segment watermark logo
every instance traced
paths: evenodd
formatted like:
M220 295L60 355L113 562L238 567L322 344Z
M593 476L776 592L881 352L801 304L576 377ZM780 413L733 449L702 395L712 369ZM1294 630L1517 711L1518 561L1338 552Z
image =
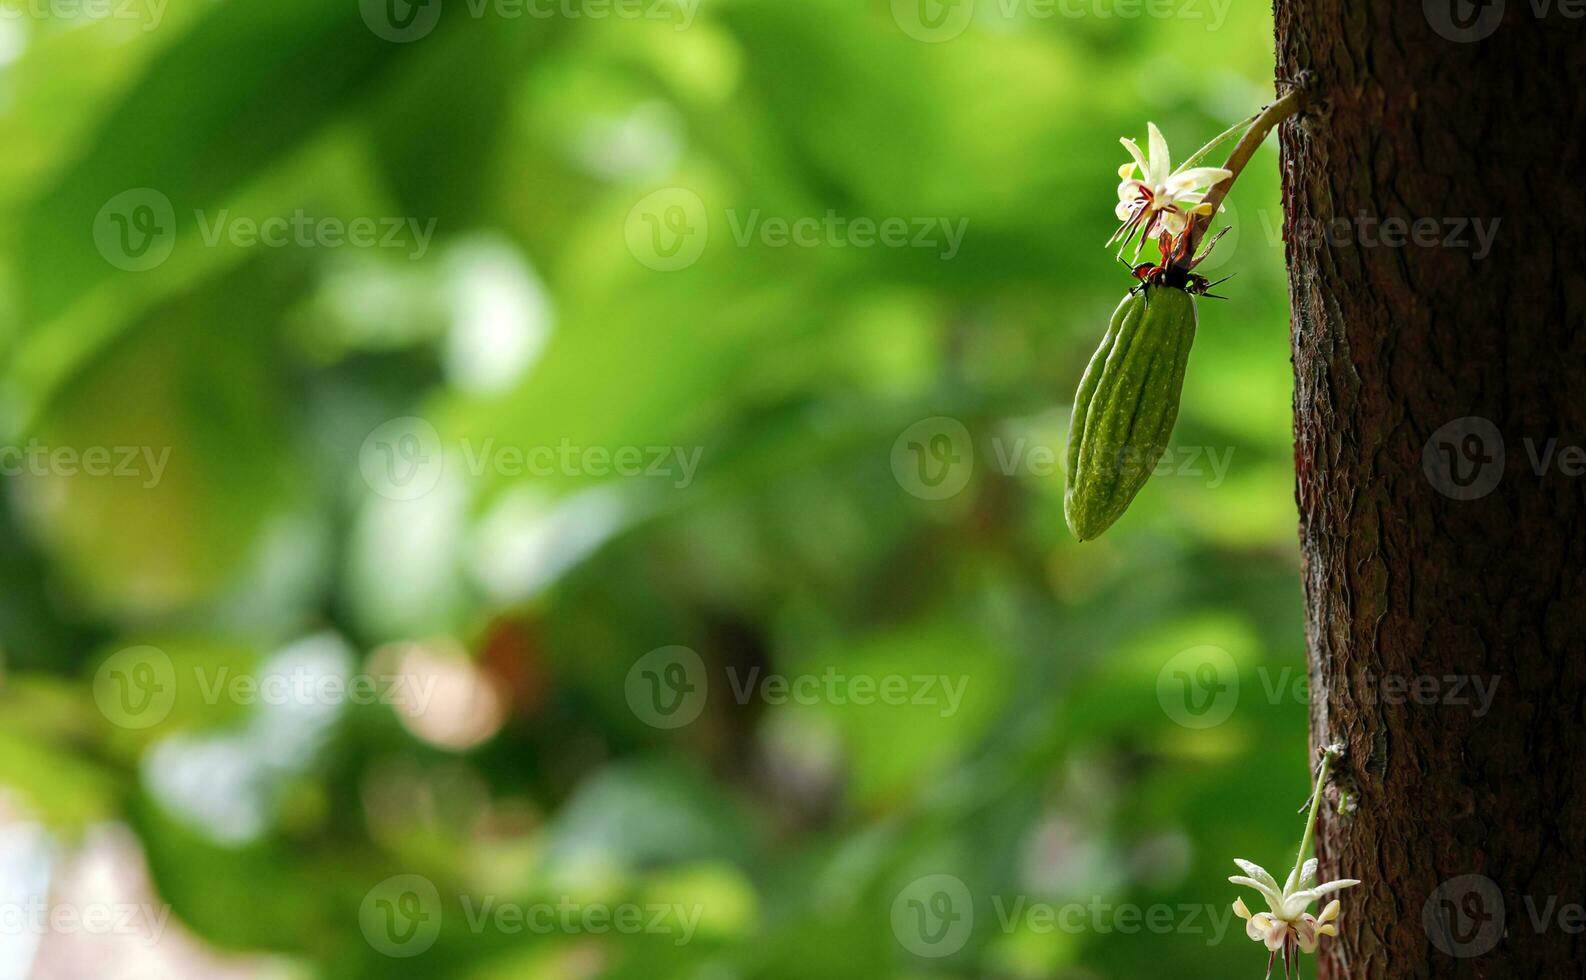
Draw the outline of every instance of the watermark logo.
M1239 671L1232 655L1225 649L1211 645L1200 645L1180 651L1164 664L1157 676L1157 698L1165 714L1176 723L1189 729L1206 729L1222 724L1231 716L1238 702L1240 687Z
M939 415L910 424L893 443L890 459L895 480L907 493L925 500L941 500L955 496L968 486L976 464L976 442L958 419ZM1231 469L1235 447L1180 445L1148 446L1119 446L1110 456L1095 459L1094 466L1119 474L1192 479L1212 490L1223 485ZM1007 477L1024 476L1044 480L1065 477L1064 449L1058 442L1021 435L1005 436L991 436L984 460L995 472Z
M954 717L962 707L970 679L967 675L916 673L851 673L829 665L824 670L795 673L768 672L757 666L744 670L728 665L723 692L741 707L754 701L777 707L784 705L899 708L906 707L935 709L938 718ZM649 652L632 666L625 681L625 694L631 708L642 721L659 728L678 728L693 722L701 712L710 687L702 658L688 647L672 646Z
M642 264L656 271L677 271L693 265L702 256L709 237L709 219L704 201L693 191L679 187L669 187L652 192L632 207L625 222L625 239L630 253Z
M891 908L891 922L894 935L906 950L920 957L939 958L952 955L963 948L972 932L974 917L973 899L967 886L961 879L949 874L934 874L919 878L908 884L896 897Z
M1422 909L1422 924L1433 945L1444 954L1458 958L1469 958L1481 956L1493 949L1504 935L1506 914L1503 895L1496 882L1480 874L1468 874L1445 881L1432 892Z
M891 7L894 21L910 38L927 43L939 43L951 40L963 33L973 19L975 0L892 0Z
M227 666L194 665L191 669L192 686L183 688L195 693L200 703L211 706L223 703L246 706L393 705L422 716L430 707L442 678L431 672L414 671L344 674L301 665L266 669L260 673L238 672ZM96 674L94 692L97 705L109 722L132 729L149 727L162 721L171 711L178 685L175 664L167 654L151 645L127 648L107 659Z
M1083 19L1133 21L1142 19L1169 20L1204 23L1204 31L1218 31L1226 21L1233 0L989 0L984 12L1004 25L1013 26L1022 21L1078 20ZM962 34L974 18L977 0L892 0L893 19L904 33L916 40L928 43L939 43L952 40Z
M380 496L395 500L412 500L426 495L438 485L444 471L444 455L439 434L433 425L423 418L408 416L387 421L370 432L360 448L358 462L360 471L367 485Z
M895 440L891 454L891 464L894 477L903 489L914 496L927 500L942 500L955 496L963 490L972 476L974 465L973 441L966 427L958 420L943 415L918 421L906 429Z
M688 725L699 717L707 700L708 686L704 663L698 653L684 646L666 646L651 651L635 662L628 672L625 683L625 695L630 708L639 719L657 729L674 729Z
M368 487L378 495L395 500L412 500L425 496L437 487L448 468L477 480L489 474L509 478L539 477L667 479L674 489L683 490L692 484L704 452L703 446L654 445L594 446L579 445L564 437L557 442L531 445L499 443L492 437L476 442L468 437L451 446L444 446L435 427L422 417L408 416L383 422L366 437L359 450L358 467Z
M1448 40L1458 43L1472 43L1489 37L1498 29L1504 17L1506 6L1505 0L1423 0L1423 11L1429 24L1436 33Z
M952 261L959 253L968 230L968 219L939 216L877 216L840 214L835 208L820 214L769 214L759 208L729 207L718 212L735 247L777 249L916 249L932 251L941 261ZM628 213L624 230L628 249L641 264L658 271L676 271L693 265L702 256L712 230L712 216L702 198L691 190L674 186L656 191L639 201Z
M1433 433L1423 448L1423 466L1429 481L1440 492L1453 499L1465 501L1479 499L1491 493L1507 474L1505 441L1494 422L1480 417L1465 417L1446 424ZM1577 441L1563 441L1558 436L1540 437L1525 435L1520 441L1524 451L1522 466L1540 480L1555 476L1576 479L1586 477L1586 446Z
M442 919L442 907L437 887L428 879L418 874L403 874L388 878L373 887L364 897L359 910L360 929L372 948L385 955L397 958L413 957L426 951L433 945L439 935Z
M1438 217L1424 216L1412 218L1393 216L1384 218L1362 210L1351 216L1336 216L1329 218L1300 218L1288 223L1288 239L1294 243L1306 245L1321 243L1333 248L1404 249L1412 246L1423 249L1437 248L1470 252L1472 261L1482 261L1491 254L1503 220L1499 217L1459 216ZM1283 244L1285 227L1282 215L1263 209L1259 213L1268 245L1275 248Z
M429 35L439 21L443 0L360 0L360 11L365 23L376 36L395 43L407 43L419 40Z
M525 20L643 20L672 22L676 31L687 30L698 13L699 0L464 0L463 8L453 8L475 20L491 18L507 21ZM421 40L432 32L440 16L442 0L361 0L360 7L366 24L377 37L399 43Z
M160 723L168 716L174 705L176 696L176 676L174 664L168 654L156 647L144 645L125 648L106 659L96 673L93 690L96 703L103 715L114 724L129 729L144 729Z
M1472 261L1483 261L1493 253L1502 224L1502 217L1409 215L1383 216L1361 208L1351 214L1286 216L1281 209L1261 208L1255 209L1256 222L1241 222L1235 206L1225 202L1220 239L1197 269L1211 278L1241 248L1241 241L1279 251L1286 245L1314 248L1377 250L1435 249L1468 252Z
M211 214L196 209L194 215L203 245L213 248L225 243L236 248L350 248L405 251L408 260L419 261L427 253L438 222L434 217L424 220L411 216L362 216L347 218L336 216L313 216L300 207L288 215L275 215L259 218L247 215L234 215L229 208Z
M1422 463L1428 480L1436 490L1449 498L1462 501L1480 499L1493 491L1501 480L1505 467L1505 449L1503 437L1494 423L1485 418L1470 416L1454 420L1437 429L1423 446Z
M692 940L705 911L705 905L664 902L626 903L582 902L564 894L558 900L527 903L502 899L495 895L473 896L465 894L457 897L464 924L471 934L498 933L502 935L650 935L671 937L673 944L682 947ZM368 891L359 909L360 929L374 950L393 958L410 958L428 951L437 940L444 916L441 898L433 882L418 874L402 874L387 879Z
M1483 40L1495 33L1502 24L1507 10L1506 0L1423 0L1423 12L1432 29L1447 40L1459 43L1471 43ZM1521 10L1528 8L1531 15L1539 21L1556 15L1562 19L1578 21L1586 17L1586 3L1581 0L1526 0Z
M173 204L166 195L152 188L140 187L124 191L109 199L98 212L93 223L93 235L96 247L102 257L112 265L125 271L142 272L158 267L169 258L176 240L176 221Z
M1157 676L1157 696L1164 713L1175 723L1190 729L1209 729L1229 720L1244 693L1259 695L1267 704L1310 704L1326 692L1312 689L1309 673L1288 665L1276 671L1264 665L1256 668L1258 687L1245 686L1234 658L1221 647L1206 645L1180 651L1164 664ZM1339 679L1358 703L1452 709L1480 720L1489 714L1500 689L1502 676L1458 674L1379 675L1352 671L1348 678Z
M288 214L257 217L233 213L228 207L211 213L198 208L192 212L202 246L211 248L227 245L237 248L347 248L403 251L408 259L418 261L427 253L439 220L433 217L425 220L410 216L315 216L300 208ZM173 252L177 239L176 216L171 200L164 194L152 188L135 188L110 197L97 214L92 229L96 248L107 262L120 269L137 272L150 270L164 263Z

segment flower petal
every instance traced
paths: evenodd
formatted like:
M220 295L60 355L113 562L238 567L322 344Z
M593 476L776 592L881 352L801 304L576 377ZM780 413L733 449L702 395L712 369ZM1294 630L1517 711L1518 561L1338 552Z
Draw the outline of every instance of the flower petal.
M1273 891L1278 891L1278 886L1276 880L1272 875L1259 865L1243 859L1234 859L1234 863L1250 877L1264 884Z
M1314 953L1316 949L1318 936L1314 918L1308 914L1300 919L1295 925L1295 935L1300 950L1306 953Z
M1119 184L1117 191L1120 201L1132 201L1144 198L1148 200L1154 196L1148 186L1139 180L1126 180Z
M1319 897L1359 885L1362 881L1353 879L1340 879L1318 885L1308 890L1314 897Z
M1147 176L1151 173L1147 158L1141 151L1136 142L1127 138L1120 138L1120 142L1130 153L1143 176Z
M1171 193L1175 194L1201 187L1210 187L1232 176L1232 172L1224 168L1204 167L1188 169L1172 175L1163 182Z
M1317 858L1311 858L1304 863L1301 874L1299 883L1301 888L1308 888L1315 883L1319 863Z
M1252 918L1246 933L1255 938L1259 938L1270 951L1277 951L1283 947L1290 927L1288 923L1263 913ZM1258 928L1265 934L1258 937L1250 931L1256 927L1258 920L1262 920Z
M1283 899L1278 890L1252 878L1241 876L1231 876L1228 880L1232 883L1252 888L1258 891L1266 901L1270 909L1274 912L1282 912Z
M1148 122L1148 140L1150 160L1149 180L1154 185L1164 185L1171 172L1171 162L1168 147L1164 137L1154 123Z
M1247 936L1254 941L1261 942L1270 946L1270 937L1275 921L1269 913L1259 913L1251 918L1246 925Z
M1304 912L1317 898L1360 884L1360 880L1342 879L1319 885L1310 889L1297 891L1284 896L1282 914L1289 918L1293 918Z

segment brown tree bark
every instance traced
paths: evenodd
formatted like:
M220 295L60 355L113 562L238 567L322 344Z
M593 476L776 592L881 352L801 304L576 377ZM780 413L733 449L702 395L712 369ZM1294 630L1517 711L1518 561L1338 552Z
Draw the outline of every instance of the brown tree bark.
M1582 149L1586 125L1586 24L1561 0L1277 0L1278 74L1291 79L1311 71L1319 104L1281 129L1292 309L1297 490L1304 569L1314 742L1346 744L1317 836L1324 877L1355 877L1365 884L1344 894L1340 934L1319 953L1322 977L1565 978L1586 975L1580 903L1586 902L1586 478L1580 446L1586 445L1586 186ZM1437 223L1436 242L1427 232L1398 244L1390 218ZM1497 225L1485 255L1471 218Z

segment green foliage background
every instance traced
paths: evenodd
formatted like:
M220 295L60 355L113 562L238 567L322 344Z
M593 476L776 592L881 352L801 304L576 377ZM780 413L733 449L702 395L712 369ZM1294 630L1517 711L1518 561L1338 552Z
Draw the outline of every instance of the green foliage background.
M328 977L1219 977L1258 975L1264 955L1241 931L1002 928L998 916L1015 902L1228 908L1232 857L1285 864L1305 792L1305 705L1285 687L1303 674L1276 152L1266 146L1231 199L1239 231L1222 245L1229 303L1204 302L1176 442L1232 456L1227 474L1161 474L1103 540L1078 546L1062 525L1062 472L1002 464L1014 446L1061 449L1077 378L1129 279L1106 249L1124 136L1158 122L1180 156L1271 98L1271 13L1260 5L1180 4L1177 17L1117 16L1123 2L1048 7L982 1L962 35L924 44L879 0L704 0L692 17L507 16L448 0L433 32L408 44L377 37L353 0L170 4L161 20L7 17L11 61L0 70L0 443L172 447L159 484L56 473L8 474L0 539L0 791L67 844L105 820L129 824L174 915L219 950L273 953L292 975ZM185 685L170 716L145 730L115 726L95 704L95 672L117 650L150 643L186 665L252 670L289 643L330 633L364 666L404 640L463 649L506 695L505 720L485 744L458 752L419 739L386 705L347 705L311 754L271 771L257 832L227 841L150 789L171 743L244 731L258 706L210 702ZM360 447L379 424L410 415L432 423L447 445L699 447L694 480L455 473L420 501L388 501L360 476ZM548 902L570 893L598 902L697 902L705 909L697 937L470 932L457 896ZM721 679L727 666L788 675L945 675L966 680L963 707L735 703ZM208 244L205 224L296 213L436 220L429 250ZM962 249L774 245L732 234L748 216L823 216L964 220ZM449 910L436 945L413 959L386 958L360 932L358 909L371 887L397 873L434 881ZM645 725L624 694L637 658L669 644L698 650L713 680L704 715L676 731ZM891 903L912 879L954 874L974 895L974 933L952 956L914 957L893 935ZM153 188L173 202L177 235L169 260L139 273L106 262L92 231L105 202L131 188ZM1223 725L1186 729L1161 708L1158 677L1177 652L1208 644L1240 667L1239 707ZM947 500L916 498L893 472L893 443L919 420L957 418L975 439L973 477ZM629 248L636 203L666 187L697 194L711 222L703 254L685 269L654 271ZM456 299L479 279L515 283L534 324L520 370Z

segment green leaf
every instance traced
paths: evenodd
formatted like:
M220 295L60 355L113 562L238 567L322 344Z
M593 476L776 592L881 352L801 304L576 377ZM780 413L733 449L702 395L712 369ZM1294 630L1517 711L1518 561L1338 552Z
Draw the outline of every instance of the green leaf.
M355 103L393 63L410 56L416 45L434 42L439 33L414 44L396 44L377 36L362 19L357 3L327 3L322 0L281 0L268 4L223 3L157 58L121 102L106 115L82 156L59 173L52 187L33 202L22 217L21 279L26 285L25 320L36 327L45 323L107 279L143 275L115 267L96 244L96 219L101 237L119 232L99 217L102 209L124 192L146 187L169 203L170 214L152 213L162 236L168 218L179 236L196 231L194 212L215 207L257 173Z

